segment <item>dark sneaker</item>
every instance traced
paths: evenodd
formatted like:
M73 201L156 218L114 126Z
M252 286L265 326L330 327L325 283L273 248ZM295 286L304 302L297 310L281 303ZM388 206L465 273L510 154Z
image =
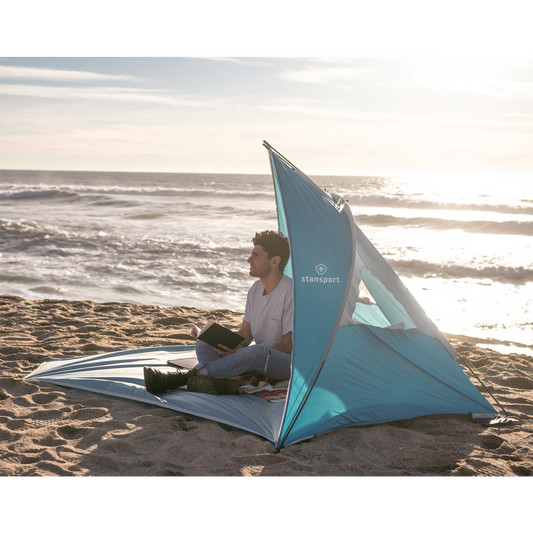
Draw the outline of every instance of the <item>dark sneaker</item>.
M240 394L240 387L241 385L238 381L225 379L217 379L201 375L197 375L190 378L187 383L187 389L192 392L196 392L215 395L236 395Z

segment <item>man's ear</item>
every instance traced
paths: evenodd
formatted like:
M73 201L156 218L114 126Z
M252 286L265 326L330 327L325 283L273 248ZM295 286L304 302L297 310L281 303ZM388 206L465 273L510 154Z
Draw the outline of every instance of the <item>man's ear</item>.
M271 263L273 267L278 267L281 261L281 257L279 256L273 256L271 259Z

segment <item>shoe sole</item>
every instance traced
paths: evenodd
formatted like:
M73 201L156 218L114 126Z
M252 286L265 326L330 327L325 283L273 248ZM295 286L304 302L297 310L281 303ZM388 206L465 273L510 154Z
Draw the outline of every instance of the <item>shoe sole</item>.
M152 369L148 367L144 367L143 370L144 382L146 390L151 394L153 394L156 392L152 387L153 383L149 383L151 378L153 378L153 374Z

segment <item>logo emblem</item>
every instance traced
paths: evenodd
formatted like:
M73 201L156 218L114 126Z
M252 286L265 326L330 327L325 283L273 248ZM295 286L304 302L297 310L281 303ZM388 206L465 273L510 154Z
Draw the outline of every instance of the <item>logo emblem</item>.
M320 264L315 267L316 272L320 275L324 275L327 270L327 267L324 265L322 264Z

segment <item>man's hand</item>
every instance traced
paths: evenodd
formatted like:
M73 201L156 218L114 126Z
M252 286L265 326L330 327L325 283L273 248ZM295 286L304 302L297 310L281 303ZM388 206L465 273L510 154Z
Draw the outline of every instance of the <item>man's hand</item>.
M217 353L221 356L223 357L234 353L243 347L240 343L236 348L232 349L229 348L220 344L219 343L218 348L214 348Z
M196 341L197 339L197 330L193 327L191 330L191 335ZM199 329L203 329L202 328L205 324L201 322L195 323L195 324Z
M243 320L240 329L236 332L245 339L235 348L231 349L223 345L219 344L217 348L214 348L219 355L223 357L234 353L240 349L249 345L253 340L250 323Z

